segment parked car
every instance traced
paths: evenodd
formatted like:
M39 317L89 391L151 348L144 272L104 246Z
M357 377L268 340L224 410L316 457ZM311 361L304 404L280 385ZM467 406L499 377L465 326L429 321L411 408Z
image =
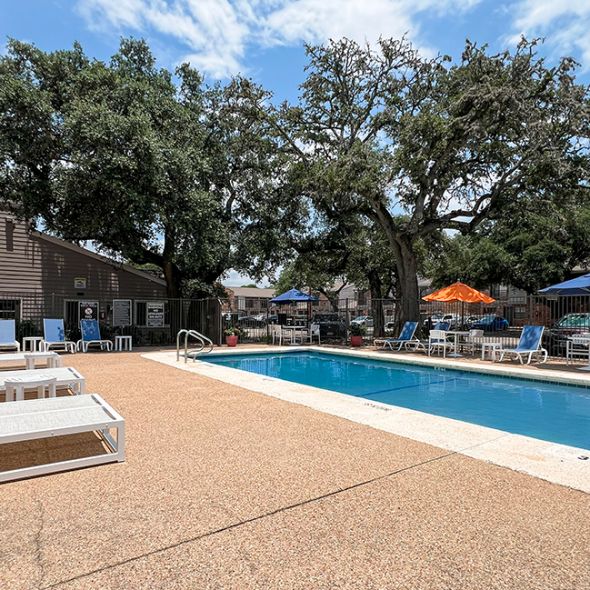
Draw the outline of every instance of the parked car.
M551 329L546 332L550 340L551 354L560 355L565 354L565 350L568 337L578 334L586 333L590 332L590 313L570 313L563 316L555 323Z
M248 316L242 316L238 318L237 322L240 327L244 327L257 328L266 326L266 318L259 315L254 316L250 315Z
M320 313L314 315L312 318L312 324L318 324L320 328L320 340L341 339L346 339L347 333L346 323L340 315L336 313Z
M509 326L509 322L504 318L495 314L490 314L482 317L469 325L469 329L476 329L483 330L487 332L497 332L506 330Z
M366 327L373 327L374 323L374 321L372 317L368 316L359 316L351 320L351 324L355 324Z

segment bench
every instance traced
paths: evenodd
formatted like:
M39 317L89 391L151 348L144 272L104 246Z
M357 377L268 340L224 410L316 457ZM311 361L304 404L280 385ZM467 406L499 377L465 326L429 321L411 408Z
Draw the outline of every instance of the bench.
M80 395L9 402L0 404L0 444L16 443L25 441L97 431L110 451L97 455L33 466L26 467L0 472L0 482L4 482L78 468L114 462L121 462L125 460L125 420L97 394ZM117 432L115 439L110 432L114 428Z

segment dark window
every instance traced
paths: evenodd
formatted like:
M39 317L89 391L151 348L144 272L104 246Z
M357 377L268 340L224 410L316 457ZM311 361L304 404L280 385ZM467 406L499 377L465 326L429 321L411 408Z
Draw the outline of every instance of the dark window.
M20 300L16 299L0 299L0 319L15 319L20 320Z

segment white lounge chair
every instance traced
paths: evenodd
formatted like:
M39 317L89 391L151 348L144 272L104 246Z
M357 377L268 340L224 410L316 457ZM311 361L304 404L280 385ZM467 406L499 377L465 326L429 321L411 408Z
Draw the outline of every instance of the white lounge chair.
M506 355L517 357L521 364L523 364L523 357L527 357L526 365L530 363L534 355L541 355L540 363L546 362L548 357L548 352L541 345L544 328L543 326L538 326L526 325L523 328L517 347L513 349L501 349L497 352L500 354L499 359L500 363Z
M375 339L374 344L383 348L383 349L388 348L391 350L401 350L402 346L406 348L414 347L413 348L423 347L422 343L417 339L415 337L415 333L419 322L406 321L398 338L393 338Z
M7 380L11 381L15 380L26 381L46 379L56 377L56 385L58 389L65 388L70 388L74 393L85 394L85 378L72 367L60 367L58 368L52 368L28 370L4 371L0 371L0 393L6 392L5 381Z
M20 343L16 339L16 327L15 320L11 319L6 320L0 320L0 350L12 350L21 351Z
M89 319L84 319L80 321L81 338L77 344L77 348L83 352L87 352L90 345L98 345L102 351L103 350L112 351L113 345L112 340L102 339L100 332L100 328L97 320Z
M68 460L21 468L0 472L0 482L8 481L112 462L121 462L125 460L125 420L97 394L90 395L70 396L19 401L0 404L0 444L16 443L38 439L95 431L99 433L111 452ZM116 439L110 434L110 429L117 429Z
M63 319L43 319L44 335L44 339L42 345L44 351L48 351L52 348L57 348L74 354L76 350L76 345L73 341L65 340L65 334L64 323Z
M16 353L8 353L0 354L0 370L3 369L6 364L10 367L14 367L20 365L24 365L26 369L35 369L38 362L45 362L48 368L62 367L62 361L60 356L55 352L29 352L25 353L21 352Z

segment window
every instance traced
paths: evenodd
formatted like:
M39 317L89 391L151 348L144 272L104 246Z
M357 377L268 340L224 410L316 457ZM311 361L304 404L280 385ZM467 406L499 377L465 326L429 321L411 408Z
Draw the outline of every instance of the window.
M20 320L20 299L0 299L0 319L13 319Z
M135 325L142 327L169 327L170 323L170 308L167 301L135 301Z

